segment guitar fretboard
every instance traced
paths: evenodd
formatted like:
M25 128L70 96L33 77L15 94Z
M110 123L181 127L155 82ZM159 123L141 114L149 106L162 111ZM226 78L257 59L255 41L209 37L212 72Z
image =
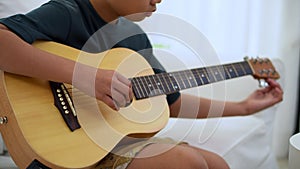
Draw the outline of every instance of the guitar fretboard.
M252 70L247 61L240 62L234 63L215 66L179 71L167 73L161 73L152 75L136 77L132 78L131 80L133 87L133 91L135 96L137 100L151 97L166 94L170 94L186 89L217 82L225 80L253 74Z

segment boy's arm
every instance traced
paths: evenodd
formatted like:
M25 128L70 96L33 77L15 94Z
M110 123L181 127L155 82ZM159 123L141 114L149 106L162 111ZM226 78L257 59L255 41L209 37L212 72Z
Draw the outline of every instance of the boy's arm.
M74 61L66 59L38 49L27 43L12 32L4 25L0 24L0 69L7 72L42 79L72 84L77 88L87 94L94 96L94 92L96 94L96 98L102 101L112 108L116 109L120 108L117 106L123 106L131 100L132 96L130 88L130 81L122 76L117 72L109 70L97 69L84 65L80 65L80 76L82 80L73 83L73 71L76 63ZM91 83L95 83L96 88L91 90ZM88 74L96 72L96 77L88 76L90 75ZM119 98L112 98L112 95L117 95Z
M171 114L172 117L195 118L220 117L223 116L239 116L250 115L258 112L262 110L270 107L282 101L283 99L283 91L280 85L276 81L271 79L267 79L269 86L265 88L256 90L245 99L239 102L221 101L213 100L185 94L182 94L180 98L170 106Z
M0 69L8 72L28 76L37 78L62 82L68 83L72 83L72 72L75 64L74 62L51 54L38 49L27 43L20 38L3 25L0 24L0 48L1 52L0 59ZM63 65L64 69L59 68Z

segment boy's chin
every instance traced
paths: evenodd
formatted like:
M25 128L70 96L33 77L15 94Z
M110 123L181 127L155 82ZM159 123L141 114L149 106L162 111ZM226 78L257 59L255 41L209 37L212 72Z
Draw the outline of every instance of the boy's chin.
M136 14L125 16L125 19L126 17L129 21L130 20L134 22L138 22L143 20L147 17L150 17L152 13L138 13L140 14Z

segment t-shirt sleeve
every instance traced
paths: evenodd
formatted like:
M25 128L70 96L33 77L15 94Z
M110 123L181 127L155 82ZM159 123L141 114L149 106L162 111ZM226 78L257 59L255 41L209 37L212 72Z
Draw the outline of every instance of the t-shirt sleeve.
M6 26L12 31L25 41L32 44L35 40L52 40L56 39L56 41L63 41L68 36L68 32L70 25L71 21L69 11L65 7L61 5L56 1L49 1L49 2L34 10L26 14L19 14L15 15L5 18L0 19L0 23L4 24Z

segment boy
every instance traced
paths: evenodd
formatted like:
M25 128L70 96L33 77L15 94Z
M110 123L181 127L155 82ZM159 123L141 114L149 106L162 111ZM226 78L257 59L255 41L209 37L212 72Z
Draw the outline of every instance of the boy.
M80 90L90 95L95 91L95 97L103 102L113 109L117 110L131 102L133 95L131 87L131 82L116 71L101 69L96 70L96 77L91 77L87 75L95 70L87 66L81 66L80 76L82 79L76 82L72 81L74 68L76 63L37 49L30 44L37 40L49 40L59 42L78 49L82 49L91 36L104 26L110 24L117 34L125 34L132 29L140 33L124 39L114 39L115 32L96 37L95 42L100 42L87 49L90 52L98 52L117 47L126 47L142 54L155 70L158 73L163 71L162 67L152 54L151 45L147 37L138 26L131 22L142 20L156 10L156 6L162 0L52 0L39 8L25 15L18 15L7 18L0 19L0 69L9 72L58 82L62 82L71 84ZM99 163L98 168L108 168L147 169L170 168L174 169L178 168L217 169L230 168L221 157L214 153L182 143L175 145L174 141L166 140L159 140L154 142L146 142L137 146L124 153L124 157L115 155L111 153ZM244 100L239 102L226 102L224 109L223 116L249 115L271 106L281 101L283 93L279 84L268 78L269 87L256 91ZM207 117L211 103L213 102L223 107L223 102L213 101L208 99L177 93L167 96L171 117L178 117L179 112L182 117L193 117L192 105L200 105L197 114L197 118L203 118ZM163 153L153 156L149 156L153 151L171 148L171 149ZM90 89L90 83L95 83L95 89ZM183 98L186 104L180 105ZM127 157L128 153L133 153L133 156Z

